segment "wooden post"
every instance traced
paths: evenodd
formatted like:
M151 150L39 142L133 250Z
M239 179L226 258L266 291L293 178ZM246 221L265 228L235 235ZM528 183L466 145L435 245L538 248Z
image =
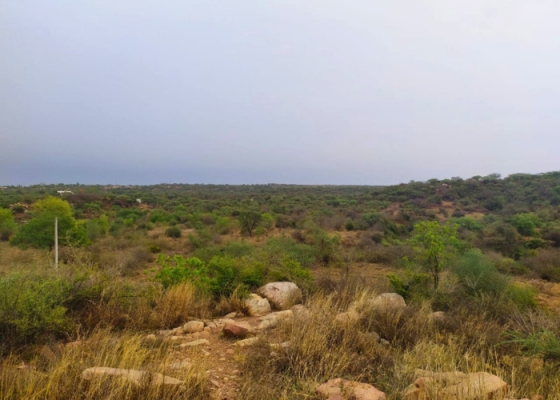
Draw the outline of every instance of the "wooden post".
M58 219L59 218L55 217L55 264L57 271L58 269Z

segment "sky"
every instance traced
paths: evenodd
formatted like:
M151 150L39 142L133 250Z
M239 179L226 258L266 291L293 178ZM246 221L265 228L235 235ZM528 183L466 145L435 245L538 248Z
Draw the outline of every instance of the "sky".
M560 169L560 3L556 0L265 0L5 0L0 3L0 185L26 185L42 183L129 184L182 183L265 183L382 185L456 176L546 172Z

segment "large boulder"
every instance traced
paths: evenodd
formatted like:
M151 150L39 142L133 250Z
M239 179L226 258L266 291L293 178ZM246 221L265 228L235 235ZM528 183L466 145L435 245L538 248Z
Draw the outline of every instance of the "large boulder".
M286 310L290 308L294 305L300 303L302 299L302 295L301 291L295 283L289 282L272 282L274 283L269 283L258 289L257 292L260 296L265 297L275 309Z
M371 385L354 381L350 381L339 378L329 380L328 382L317 387L317 392L324 398L328 398L334 396L341 396L346 395L355 400L386 400L386 394Z
M244 300L244 304L247 308L248 312L250 316L262 316L271 313L271 307L269 301L265 298L263 298L256 294L251 294L248 298Z
M395 293L384 293L379 295L374 298L367 301L367 305L377 311L382 312L394 312L399 311L406 308L406 303L403 297Z
M174 378L157 373L150 373L145 371L130 369L125 369L102 367L92 367L94 368L89 368L83 371L82 378L88 380L98 379L106 377L116 377L120 379L124 379L137 386L147 385L154 386L166 385L167 386L174 386L181 385L185 382Z

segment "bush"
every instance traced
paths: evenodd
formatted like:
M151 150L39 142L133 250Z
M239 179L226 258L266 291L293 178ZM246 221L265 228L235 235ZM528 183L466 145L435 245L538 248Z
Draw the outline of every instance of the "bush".
M165 232L166 236L172 238L180 238L182 235L181 229L179 227L175 226L170 226Z
M555 248L553 249L543 249L537 252L537 254L533 257L523 260L523 263L531 270L538 274L539 277L545 280L556 282L560 282L560 249Z
M452 270L459 278L461 283L468 293L473 294L499 294L504 292L508 286L508 282L505 276L501 275L497 270L493 263L477 249L469 251L455 263Z
M0 241L8 241L15 231L16 231L17 225L14 220L12 212L8 209L0 208Z
M535 214L531 213L526 213L524 214L518 214L514 216L511 220L511 224L516 228L521 235L526 236L535 236L537 232L536 233L536 228L540 227L542 223L539 216Z

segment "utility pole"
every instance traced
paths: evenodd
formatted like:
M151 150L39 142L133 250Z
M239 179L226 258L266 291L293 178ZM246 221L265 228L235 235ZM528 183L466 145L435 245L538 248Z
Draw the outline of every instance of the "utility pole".
M57 271L58 269L58 217L55 217L55 264Z

